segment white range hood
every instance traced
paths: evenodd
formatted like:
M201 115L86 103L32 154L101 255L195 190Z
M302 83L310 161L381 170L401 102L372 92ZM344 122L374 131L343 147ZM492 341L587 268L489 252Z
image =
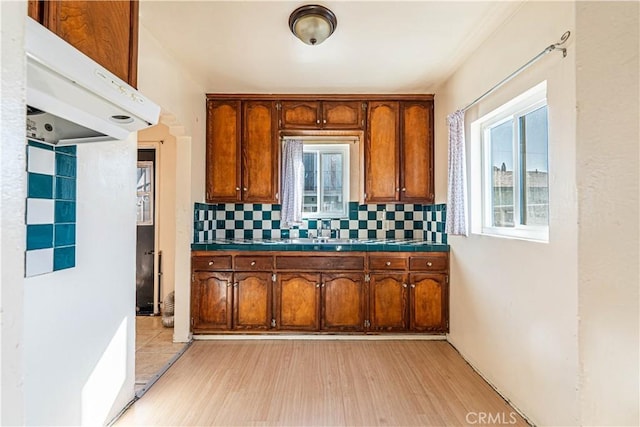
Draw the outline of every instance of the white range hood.
M26 17L27 89L27 137L55 144L63 145L110 140L124 140L131 133L158 123L160 107L123 81L34 20Z

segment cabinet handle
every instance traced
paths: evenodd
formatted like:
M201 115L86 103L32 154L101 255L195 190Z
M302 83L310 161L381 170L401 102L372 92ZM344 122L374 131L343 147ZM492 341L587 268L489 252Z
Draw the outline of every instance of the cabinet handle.
M398 187L394 190L397 192L401 191L400 190L400 188Z
M415 288L417 286L415 284L411 284L410 286L411 288Z
M321 283L321 287L324 288L325 287L325 283Z
M233 287L238 287L239 283L238 282L234 282L236 283L233 283Z
M316 286L316 288L319 288L320 287L320 283L317 283Z
M390 260L389 262L388 260L385 264L386 266L390 266L391 264Z
M318 118L316 121L317 124L320 124L320 120Z
M208 264L210 266L214 264L214 261L209 261Z
M429 261L426 263L428 267L431 267L433 265L432 262Z
M326 118L325 120L324 118L323 123L326 124L327 122Z
M254 261L252 261L250 265L253 266L255 266L256 262Z
M234 284L229 282L228 284L227 282L227 287L235 286L234 285Z
M403 288L407 288L407 284L405 283L403 283L402 286Z
M406 188L404 186L402 189L402 192L406 192Z
M240 189L240 187L236 187L236 191L239 191Z
M249 189L247 187L243 187L243 191L247 192L246 191Z

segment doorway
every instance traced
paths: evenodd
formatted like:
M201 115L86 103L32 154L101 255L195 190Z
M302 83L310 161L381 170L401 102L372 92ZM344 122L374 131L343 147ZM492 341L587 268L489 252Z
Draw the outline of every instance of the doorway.
M136 315L153 315L160 311L154 305L155 273L155 209L156 211L155 200L156 153L155 149L139 149L137 167L137 214L136 259Z

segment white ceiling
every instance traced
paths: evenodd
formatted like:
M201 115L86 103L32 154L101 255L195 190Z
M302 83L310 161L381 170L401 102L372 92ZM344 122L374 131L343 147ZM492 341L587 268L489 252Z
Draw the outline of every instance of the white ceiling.
M210 93L432 93L474 49L478 47L521 3L512 1L328 1L324 2L308 1L162 1L142 0L140 4L140 22L192 75ZM321 45L309 47L293 36L288 27L288 19L291 12L301 5L320 3L336 13L338 23L335 33Z

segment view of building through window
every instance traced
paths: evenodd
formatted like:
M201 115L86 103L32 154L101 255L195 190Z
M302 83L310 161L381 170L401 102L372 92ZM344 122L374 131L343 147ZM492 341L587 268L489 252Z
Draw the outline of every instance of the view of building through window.
M325 217L332 216L339 217L345 215L348 198L348 152L349 148L348 144L330 144L325 145L305 144L303 156L304 171L304 182L303 215L307 217Z

